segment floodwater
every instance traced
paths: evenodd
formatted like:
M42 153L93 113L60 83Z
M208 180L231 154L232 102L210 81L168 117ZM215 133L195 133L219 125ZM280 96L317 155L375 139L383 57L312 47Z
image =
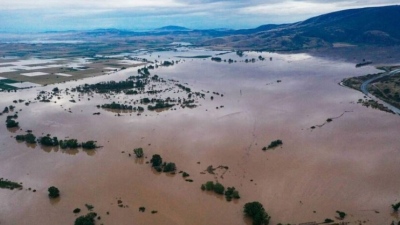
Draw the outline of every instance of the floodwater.
M134 113L123 113L119 116L112 112L96 108L96 104L111 103L100 95L78 97L78 93L73 93L76 103L69 102L71 94L49 103L35 102L26 107L23 103L13 104L13 99L33 100L41 90L50 91L56 86L61 89L71 88L84 83L93 83L106 80L123 80L137 72L135 68L124 70L110 75L19 91L15 93L0 93L0 108L14 104L19 115L18 121L22 130L12 130L0 125L0 176L24 184L24 190L0 190L0 224L22 225L39 224L72 225L76 217L71 211L80 207L84 215L87 211L84 204L91 204L102 219L96 224L163 224L167 225L206 224L251 224L242 214L243 204L252 201L260 201L272 218L271 224L288 223L323 222L327 217L336 220L336 209L348 213L345 221L358 225L361 220L368 224L388 224L397 218L392 213L390 205L400 201L400 180L398 174L400 167L400 129L400 117L356 104L357 100L363 97L361 93L337 85L343 78L377 72L374 67L355 68L354 64L312 57L306 54L286 55L250 52L241 58L232 53L220 55L222 59L235 59L237 63L214 62L209 59L178 59L182 52L161 52L142 55L150 60L181 60L172 67L160 67L150 72L166 79L178 80L195 91L210 91L197 107L157 112L146 111L139 116ZM18 143L12 136L23 134L25 130L32 130L38 136L51 134L60 138L76 138L81 141L95 140L103 147L93 152L63 150L56 148L46 148ZM187 182L179 175L157 174L147 163L153 154L160 154L164 161L175 162L179 170L189 173L193 183ZM219 196L201 191L200 186L208 180L218 181L225 186L235 186L242 198L229 203ZM46 194L49 186L59 187L61 194L59 201L50 201ZM211 166L229 166L227 173L217 170L217 175L201 173ZM260 150L276 139L283 140L283 147L265 151ZM133 148L143 147L146 158L142 161L133 159ZM246 58L257 58L261 54L266 60L253 63L241 62ZM115 95L109 98L122 101L140 96ZM210 99L212 91L225 96L214 95L214 100ZM137 209L142 206L147 208L144 214ZM337 118L320 127L329 118ZM165 93L163 97L174 96L174 93ZM122 200L123 207L118 206L117 200ZM209 51L198 55L209 55Z

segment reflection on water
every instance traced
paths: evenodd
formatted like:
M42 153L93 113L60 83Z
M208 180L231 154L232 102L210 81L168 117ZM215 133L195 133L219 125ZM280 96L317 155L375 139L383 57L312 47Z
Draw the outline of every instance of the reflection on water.
M61 197L56 197L58 198L49 198L49 200L50 204L54 206L55 205L57 205L60 201Z

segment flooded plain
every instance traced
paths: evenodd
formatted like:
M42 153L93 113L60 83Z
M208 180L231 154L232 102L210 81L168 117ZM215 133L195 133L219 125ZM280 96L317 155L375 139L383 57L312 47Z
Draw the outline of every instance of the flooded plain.
M138 74L137 68L129 68L109 75L21 90L0 93L0 109L14 104L14 112L0 116L5 121L7 116L18 112L19 129L7 129L5 125L0 126L0 176L23 184L24 190L0 190L0 224L22 225L35 224L73 224L77 216L72 211L76 208L82 208L81 215L86 214L85 204L90 204L101 218L95 224L166 224L252 224L243 215L243 204L252 201L260 201L272 218L270 224L296 224L310 222L322 222L328 217L338 222L336 210L345 211L348 215L343 221L352 224L388 224L399 219L392 212L391 205L400 201L400 180L397 175L400 168L399 116L361 106L356 102L364 96L359 92L337 85L344 78L378 72L373 66L356 68L355 64L314 57L307 54L286 54L246 52L242 58L232 52L193 51L146 53L140 56L151 61L179 61L172 66L159 66L149 72L166 80L177 80L194 91L204 93L206 97L197 99L195 108L175 106L165 111L123 112L119 113L95 107L113 101L122 103L154 95L145 94L130 96L123 93L108 95L94 93L84 94L64 91L86 83L91 84L109 80L121 81ZM38 137L48 134L62 138L75 138L81 141L94 140L102 147L91 151L51 148L17 142L14 137L24 132L31 129ZM219 182L226 187L234 186L240 193L240 199L228 203L223 197L200 190L200 185L210 180ZM176 163L178 171L188 172L193 182L187 182L180 174L170 175L155 172L148 163L153 154L160 154L164 161ZM53 98L49 103L34 100L40 91L50 92L56 87L62 90L60 99ZM46 189L51 186L59 187L61 194L59 201L49 201ZM184 93L174 89L157 95L164 98L183 97ZM283 146L263 152L262 148L277 139L283 140ZM144 148L145 157L142 161L134 158L133 148ZM175 56L195 57L199 55L210 55L221 58L222 62L216 62L208 58L179 58ZM227 171L217 170L212 174L205 172L209 166L228 166ZM28 105L12 102L20 99L32 102ZM139 212L139 207L146 207L146 212Z

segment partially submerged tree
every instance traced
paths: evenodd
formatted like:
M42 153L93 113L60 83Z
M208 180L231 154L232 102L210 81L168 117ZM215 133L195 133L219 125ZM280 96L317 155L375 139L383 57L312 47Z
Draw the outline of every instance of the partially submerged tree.
M253 225L268 225L269 223L270 217L264 209L262 204L258 202L249 202L244 205L244 211L245 215L253 219Z
M50 198L56 198L60 196L60 194L59 189L53 186L49 187L48 190L49 194L48 194Z
M136 155L137 158L141 158L145 155L144 154L143 148L136 148L133 150L135 155Z

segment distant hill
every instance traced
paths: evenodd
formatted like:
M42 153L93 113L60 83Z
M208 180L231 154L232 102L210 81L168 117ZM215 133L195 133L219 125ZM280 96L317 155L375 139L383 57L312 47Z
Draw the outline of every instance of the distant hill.
M400 44L400 6L386 6L384 7L376 7L345 10L326 14L314 17L304 21L291 24L279 25L265 25L255 29L251 29L241 33L237 31L239 35L229 35L224 37L220 37L203 42L204 45L212 45L229 46L239 48L287 50L310 48L330 46L334 43L339 42L360 45L396 45Z
M198 46L203 46L224 49L259 50L283 51L292 50L299 50L332 46L336 43L341 43L341 47L347 44L362 46L389 46L400 45L400 6L394 6L374 7L339 11L317 16L300 22L288 24L269 24L250 29L217 29L195 30L179 26L167 26L148 31L138 31L114 29L100 29L85 31L49 32L34 35L28 34L18 36L12 35L0 35L0 41L21 40L35 39L44 35L55 40L74 40L92 42L113 43L109 46L119 46L123 44L131 46L157 46L168 45L173 42L188 42Z
M172 26L165 26L160 28L154 29L157 31L187 31L191 30L191 29L184 27L178 26L174 26L170 25Z

